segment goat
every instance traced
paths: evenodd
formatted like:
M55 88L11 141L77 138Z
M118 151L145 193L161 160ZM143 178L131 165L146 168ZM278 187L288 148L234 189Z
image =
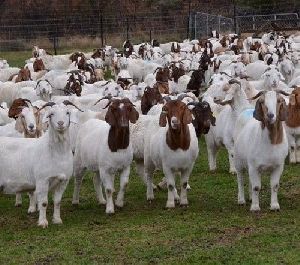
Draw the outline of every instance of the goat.
M60 215L60 205L62 196L73 170L73 157L71 148L69 142L69 127L71 122L76 122L76 116L63 104L57 105L49 101L43 108L50 107L46 112L42 123L48 123L48 132L38 139L18 138L17 139L4 137L0 138L0 158L1 162L0 179L0 189L7 193L15 193L27 191L35 191L39 210L39 218L38 225L44 228L48 226L48 222L46 218L46 211L48 204L48 192L53 190L54 194L54 206L53 223L58 224L62 223ZM18 167L12 166L12 162L18 164Z
M153 86L155 87L147 87L145 88L144 93L141 99L141 109L143 115L147 114L150 109L155 105L162 102L162 96L159 91L157 86Z
M287 118L285 122L285 127L288 139L289 147L289 159L290 163L299 163L300 161L300 86L297 86L292 92L289 98L288 110L288 114Z
M83 178L82 174L85 168L89 169L96 173L94 180L94 184L98 200L100 204L105 203L102 192L102 186L101 182L103 182L106 195L106 214L114 213L114 206L112 197L114 190L114 175L117 171L121 171L120 180L120 190L116 202L117 207L123 207L124 201L124 194L130 172L130 166L133 156L132 148L129 137L129 121L134 124L139 116L132 103L126 98L122 99L111 99L107 105L108 109L104 121L92 119L83 124L79 130L78 136L76 142L76 146L74 158L74 168L75 186L72 204L79 204L79 195L81 183Z
M169 100L164 106L159 118L159 126L157 126L156 122L150 122L145 132L144 162L145 166L144 171L147 182L147 200L154 200L152 175L155 169L162 169L167 180L168 188L168 198L166 206L168 208L175 208L175 195L174 191L175 187L175 182L174 175L178 170L181 174L181 186L180 203L183 207L188 205L187 194L187 188L189 177L193 168L194 163L198 155L198 142L195 131L192 124L192 115L187 105L179 100Z
M259 193L261 189L261 174L266 171L271 172L271 203L270 210L279 210L280 208L277 197L280 177L283 171L285 158L288 154L288 143L286 133L283 127L283 121L286 120L287 112L287 107L285 101L279 92L271 91L261 91L253 99L258 98L253 116L237 135L238 135L234 145L234 155L235 159L234 163L237 171L238 189L238 204L245 204L243 172L247 170L249 174L249 190L252 201L250 211L260 211L259 200ZM252 143L249 144L250 138Z

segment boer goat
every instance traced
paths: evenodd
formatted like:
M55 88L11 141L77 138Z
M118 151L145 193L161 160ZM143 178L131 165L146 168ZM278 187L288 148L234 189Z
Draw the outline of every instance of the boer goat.
M258 98L252 118L246 124L237 135L234 147L234 162L237 173L238 185L238 204L245 204L243 177L244 170L247 170L249 175L249 190L252 201L250 211L260 211L259 200L259 193L261 189L261 174L267 171L271 173L271 210L280 210L277 195L279 187L279 182L284 166L285 159L288 154L288 143L286 133L283 127L283 121L285 121L287 116L287 107L284 98L279 94L283 92L267 91L260 91L253 99Z

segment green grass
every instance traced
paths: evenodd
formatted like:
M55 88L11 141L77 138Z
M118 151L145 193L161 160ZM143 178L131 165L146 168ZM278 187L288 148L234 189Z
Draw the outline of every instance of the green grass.
M159 191L155 193L155 200L150 206L146 201L146 190L132 168L128 189L125 196L125 207L121 210L117 210L115 216L105 216L105 208L97 205L90 174L84 180L81 195L81 202L79 207L72 206L73 179L64 195L62 206L62 217L64 224L58 226L50 223L54 207L50 205L48 211L49 228L44 230L36 226L38 215L27 215L28 197L23 195L24 202L22 208L14 208L14 196L0 195L0 264L168 264L300 264L300 165L293 166L287 165L281 180L281 187L279 191L280 212L273 213L269 209L270 193L269 178L265 176L260 198L262 211L257 214L250 213L249 209L250 205L243 207L237 205L237 186L235 177L228 173L227 153L222 149L218 156L218 170L214 173L209 173L205 145L201 140L200 154L190 179L192 189L188 195L190 206L186 209L177 208L173 210L164 210L167 197L167 191ZM31 51L1 53L0 57L7 59L11 66L23 66L25 60L31 56ZM160 172L156 177L156 183L163 176ZM71 52L76 50L64 50L59 53Z
M0 195L0 264L300 264L300 258L300 199L300 174L299 165L293 166L287 165L282 176L279 194L280 212L271 212L269 208L270 194L268 177L264 178L262 191L260 197L262 212L254 214L249 211L249 203L245 206L237 206L237 186L235 177L228 173L227 153L222 149L218 156L218 170L214 173L209 172L204 140L200 142L200 154L190 179L192 190L188 193L189 206L186 210L179 207L173 210L165 210L167 191L156 191L154 202L149 205L146 200L146 190L132 167L129 184L125 197L125 207L111 216L106 216L104 207L97 205L91 177L87 175L83 183L80 206L76 207L71 205L73 186L72 179L62 201L62 213L63 225L54 225L49 222L48 230L37 227L37 214L27 215L28 200L25 195L22 208L14 208L14 196ZM48 220L51 221L53 209L52 203L48 210ZM155 178L156 182L163 176L160 172Z

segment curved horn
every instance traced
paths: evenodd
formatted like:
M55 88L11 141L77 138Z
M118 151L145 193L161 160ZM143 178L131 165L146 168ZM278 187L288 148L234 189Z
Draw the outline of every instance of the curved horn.
M230 79L228 83L231 85L234 84L239 84L237 85L241 86L241 82L235 79L231 79L231 81Z
M57 104L54 102L47 102L46 104L41 107L38 111L40 111L46 107L51 107Z
M95 102L94 106L98 104L101 100L106 99L108 99L110 101L112 98L112 96L106 96L104 97L103 97L96 101L96 104Z
M276 90L276 92L281 94L285 96L290 96L290 94L282 90Z
M84 112L84 111L77 107L75 104L68 100L64 100L63 103L64 105L68 106L69 105L73 106L78 110L82 112Z

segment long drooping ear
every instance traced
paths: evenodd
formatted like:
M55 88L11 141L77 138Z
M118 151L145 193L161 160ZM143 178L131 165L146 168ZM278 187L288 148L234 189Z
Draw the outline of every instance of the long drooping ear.
M255 109L253 115L254 118L259 121L263 121L263 115L262 104L261 100L259 100L256 102Z
M163 109L160 115L159 122L159 126L161 127L165 127L167 123L167 111Z
M184 111L183 118L182 117L183 123L184 124L190 124L192 121L192 114L190 110L189 110L187 106Z
M139 114L133 106L129 114L129 118L130 122L134 124L138 120L139 116Z
M111 107L109 107L105 117L105 121L110 125L112 126L116 126L117 124L117 122L115 116L113 114Z
M293 106L297 105L296 104L296 95L295 94L291 94L289 98L289 103Z
M20 116L16 119L15 128L19 133L24 133L24 128L21 117Z
M282 99L282 104L280 105L279 114L279 120L281 121L285 121L287 118L288 113L287 108L287 107L286 103L284 99Z

